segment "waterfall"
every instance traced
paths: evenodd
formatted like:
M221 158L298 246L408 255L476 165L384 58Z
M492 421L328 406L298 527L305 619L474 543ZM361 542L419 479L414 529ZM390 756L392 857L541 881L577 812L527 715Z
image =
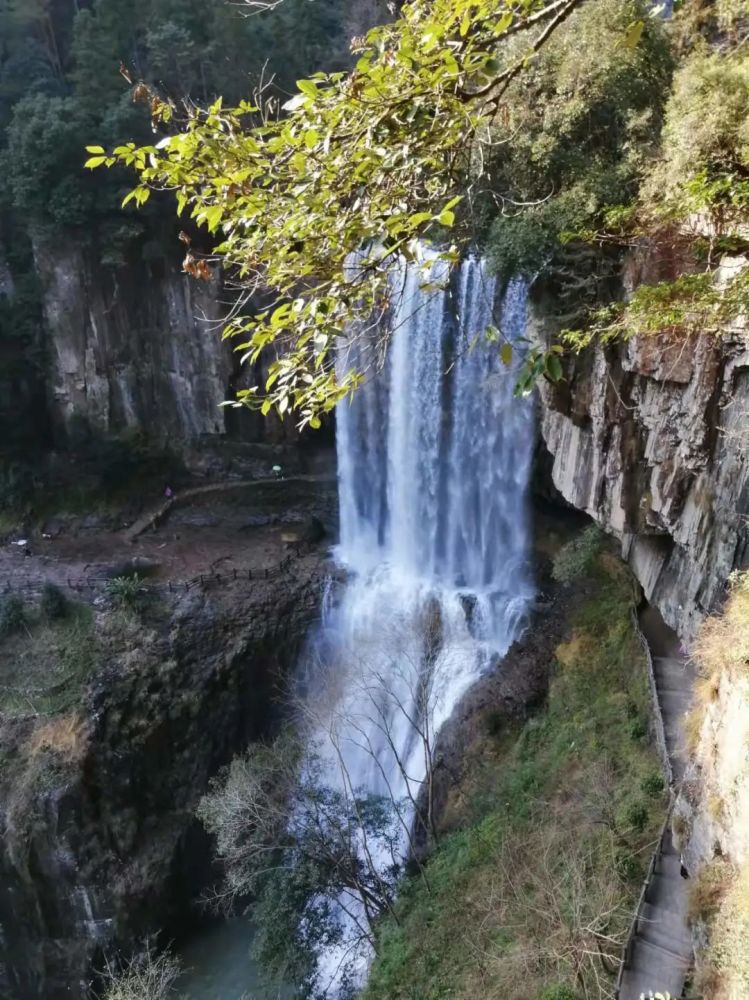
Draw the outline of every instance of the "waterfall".
M482 607L485 617L483 639L492 640L497 652L503 653L512 638L530 592L527 565L529 532L526 499L532 443L532 411L529 402L513 398L514 372L502 365L497 344L487 343L483 332L492 324L497 288L481 261L469 257L462 266L454 297L446 290L420 291L426 279L418 267L403 267L394 280L398 302L392 321L393 333L385 370L365 383L351 404L343 404L338 411L338 457L341 522L340 561L361 579L374 570L398 580L404 588L426 585L445 594L470 594ZM503 335L515 344L525 333L528 288L522 278L510 282L501 304L500 325ZM446 264L435 261L427 277L431 286L447 281ZM352 360L369 368L368 347L359 345Z
M428 766L425 738L433 749L433 739L469 686L501 658L521 628L532 591L529 563L529 522L526 499L533 435L531 404L513 397L515 373L501 362L498 344L488 342L484 331L494 322L497 287L480 260L469 257L451 278L445 264L434 258L421 267L403 265L393 277L390 344L385 363L377 366L377 338L354 337L345 350L345 362L376 370L350 403L339 406L337 432L341 529L337 556L349 575L338 597L326 600L321 631L306 671L310 690L325 691L317 718L325 739L332 736L327 765L331 783L343 776L346 787L384 795L400 803L401 851L407 854L410 825ZM520 279L510 282L500 303L498 324L504 337L516 343L526 331L527 286ZM325 964L324 975L338 967L344 945Z

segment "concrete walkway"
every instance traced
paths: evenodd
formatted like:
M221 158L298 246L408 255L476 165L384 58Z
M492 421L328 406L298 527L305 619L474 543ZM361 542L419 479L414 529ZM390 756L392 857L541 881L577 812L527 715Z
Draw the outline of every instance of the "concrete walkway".
M621 981L619 1000L639 1000L656 992L669 993L673 1000L682 997L687 974L692 962L692 943L687 921L689 882L681 876L680 858L673 845L670 825L665 830L649 881L645 888L637 918L636 930ZM684 715L689 709L695 677L694 671L681 654L675 637L649 608L640 623L652 654L653 670L668 754L671 763L675 792L683 777L687 761L684 725Z

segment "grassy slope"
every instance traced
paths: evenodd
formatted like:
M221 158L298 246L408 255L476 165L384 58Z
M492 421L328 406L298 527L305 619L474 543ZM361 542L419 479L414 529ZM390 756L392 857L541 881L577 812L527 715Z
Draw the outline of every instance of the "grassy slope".
M98 651L92 609L85 604L69 603L66 616L57 621L46 621L35 609L25 608L25 621L13 635L0 639L0 718L38 714L44 716L67 710L78 703L83 684L96 663Z
M607 996L617 956L663 814L657 759L647 740L647 696L642 653L630 623L631 584L624 570L612 556L602 553L589 570L570 625L568 640L557 647L555 672L546 708L524 725L487 735L484 763L474 769L459 812L471 818L469 825L444 839L428 865L429 889L417 878L405 887L398 906L398 923L388 919L381 928L378 953L365 996L369 1000L435 1000L445 998L500 1000Z

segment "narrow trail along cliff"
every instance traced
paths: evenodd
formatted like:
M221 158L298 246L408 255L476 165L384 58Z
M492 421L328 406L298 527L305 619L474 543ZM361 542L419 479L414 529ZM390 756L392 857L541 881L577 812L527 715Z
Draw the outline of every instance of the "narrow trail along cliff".
M688 924L689 881L683 877L680 856L673 843L670 810L649 875L644 884L631 942L625 953L625 966L618 995L621 1000L640 1000L641 995L650 996L652 991L668 992L672 998L682 997L693 954L691 934ZM690 707L695 676L693 668L682 654L676 641L667 636L656 616L648 610L643 617L642 626L651 652L654 678L674 785L673 792L677 792L688 762L683 718Z
M214 483L193 487L167 497L157 506L146 512L123 532L123 537L128 541L132 542L145 532L157 526L169 513L174 507L201 496L229 493L236 491L261 490L269 483L284 483L288 486L306 483L335 483L335 476L327 475L298 475L288 479L275 476L256 479Z

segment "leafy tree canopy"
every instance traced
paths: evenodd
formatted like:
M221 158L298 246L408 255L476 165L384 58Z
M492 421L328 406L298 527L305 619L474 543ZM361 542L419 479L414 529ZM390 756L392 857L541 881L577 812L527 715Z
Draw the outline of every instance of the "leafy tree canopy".
M264 291L269 305L254 316L236 311L225 334L238 337L245 356L254 360L272 344L277 353L264 392L249 390L238 403L300 412L302 424L319 425L321 415L358 387L366 373L336 363L336 344L353 321L372 326L389 308L390 262L398 255L414 261L421 240L438 240L441 257L453 263L473 233L465 192L482 177L481 163L491 159L508 91L559 27L588 5L587 0L409 0L394 23L378 27L353 43L358 59L353 72L320 73L298 81L298 90L280 118L264 99L227 109L221 101L189 112L179 131L150 146L122 145L108 155L102 147L90 147L89 166L123 164L137 168L141 182L131 197L143 205L154 188L175 191L179 207L221 240L215 249L228 273L249 293ZM627 4L628 13L637 15L624 26L619 44L634 49L643 33L647 18L645 5ZM139 86L162 126L174 122L175 104ZM208 269L189 252L185 268L205 277Z
M748 225L749 211L749 57L743 44L748 23L746 7L740 17L738 4L718 3L709 22L711 45L699 37L691 39L692 48L677 69L665 111L665 120L657 155L650 160L639 194L628 206L609 214L607 229L587 234L591 243L627 245L638 250L646 276L626 302L617 301L594 312L586 329L565 331L564 339L575 348L587 347L595 336L607 340L665 332L675 337L707 331L720 335L737 331L737 320L749 311Z
M401 868L396 802L351 786L348 777L334 788L320 756L288 731L270 745L254 744L215 781L199 805L198 816L216 839L217 852L224 865L225 881L219 900L230 901L250 895L254 900L253 913L258 929L254 947L262 965L282 981L298 983L301 996L327 996L326 990L317 988L316 964L322 951L345 943L340 972L345 983L362 954L361 946L374 944L374 926L383 913L391 913Z
M332 68L342 68L350 57L347 38L371 13L363 0L288 0L264 17L245 17L239 5L223 0L0 0L0 276L6 264L13 279L10 285L0 277L0 354L5 358L0 375L0 448L24 459L49 440L44 393L46 375L41 298L31 243L47 242L53 252L71 238L93 247L93 257L108 267L175 257L177 224L167 199L155 199L142 214L121 204L131 182L124 169L93 177L83 168L83 147L95 140L114 145L129 139L146 143L152 136L147 112L133 102L120 68L160 88L172 98L209 104L220 93L233 102L252 91L260 77L274 78L272 93L283 101L296 78L318 69L325 57ZM12 285L13 295L2 294Z

